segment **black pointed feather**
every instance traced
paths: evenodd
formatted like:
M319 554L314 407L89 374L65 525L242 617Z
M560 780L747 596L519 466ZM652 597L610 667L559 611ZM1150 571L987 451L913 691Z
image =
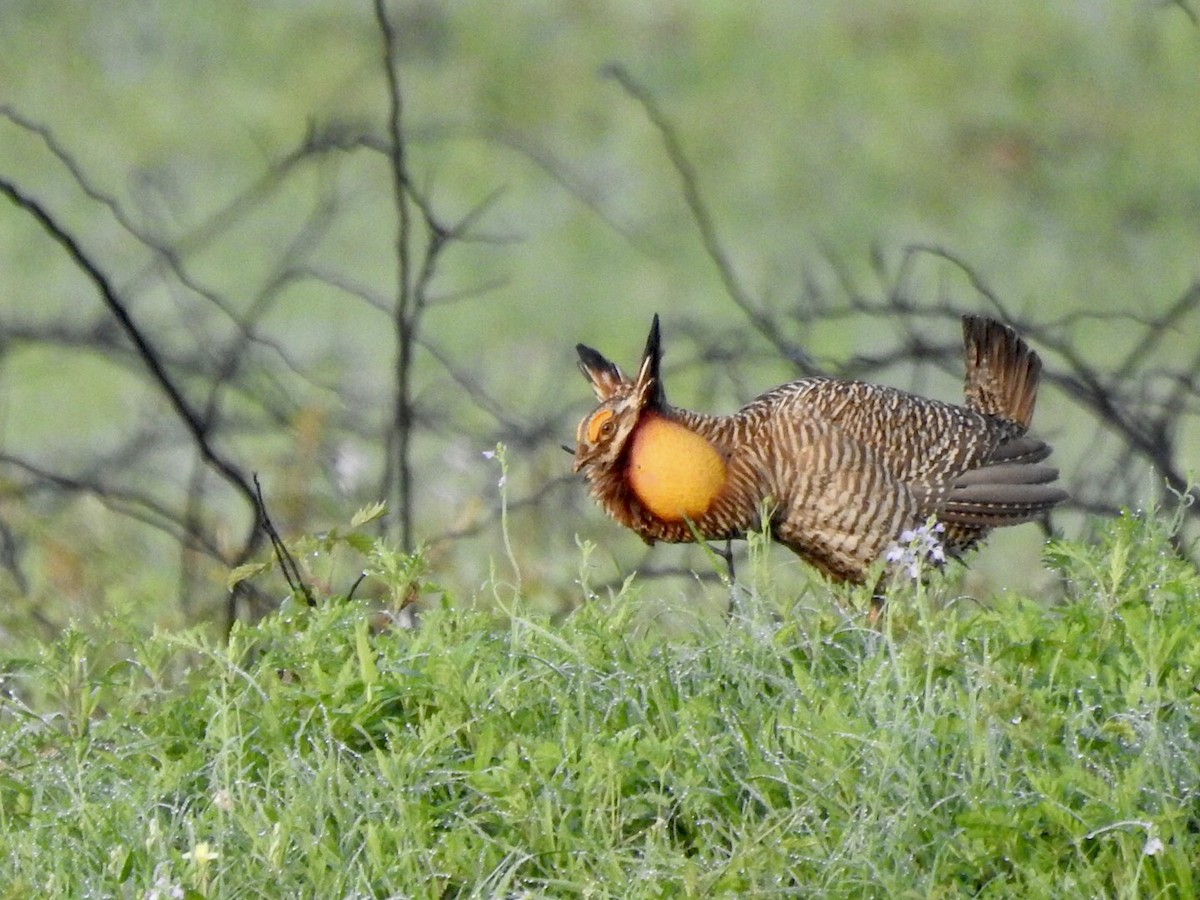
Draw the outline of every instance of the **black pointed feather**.
M576 351L580 358L579 363L586 373L588 368L598 369L607 368L614 368L616 367L597 351L581 343L576 345Z
M660 333L659 316L655 313L647 340L637 380L645 401L648 407L660 409L666 406L665 390L660 374L660 368L662 356Z

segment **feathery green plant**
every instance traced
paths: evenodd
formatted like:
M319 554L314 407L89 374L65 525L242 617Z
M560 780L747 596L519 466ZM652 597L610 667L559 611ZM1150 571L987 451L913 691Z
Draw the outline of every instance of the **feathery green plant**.
M505 615L447 597L424 612L416 629L395 628L364 599L292 607L256 625L236 627L225 646L199 633L132 636L116 620L95 637L72 631L38 653L4 663L0 742L0 896L56 895L187 896L755 896L796 893L825 896L1190 896L1200 844L1200 574L1171 547L1170 522L1130 514L1111 522L1096 543L1057 542L1046 555L1068 591L1063 603L1002 594L981 605L947 596L954 582L936 575L919 596L894 598L884 631L867 630L836 607L818 584L799 597L780 597L755 549L732 618L694 616L668 639L641 611L662 602L635 580L612 598L593 597L561 623L513 606ZM417 565L386 568L402 597ZM130 647L122 662L98 665L114 640Z

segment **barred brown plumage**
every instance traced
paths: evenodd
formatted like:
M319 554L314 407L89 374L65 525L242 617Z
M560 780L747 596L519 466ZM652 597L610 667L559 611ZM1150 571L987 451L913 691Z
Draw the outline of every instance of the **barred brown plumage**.
M656 314L637 375L630 379L597 351L578 344L580 367L601 402L578 426L574 470L585 475L595 499L613 517L650 543L737 538L759 525L764 504L769 508L772 537L835 580L861 583L903 532L917 529L932 518L941 524L946 553L957 557L984 539L992 528L1036 520L1068 496L1053 483L1058 471L1042 464L1052 448L1026 433L1033 413L1041 368L1040 359L1011 328L981 316L962 317L966 362L965 405L954 405L883 386L820 376L807 377L770 390L729 416L706 415L668 405L660 374L661 351L659 321Z

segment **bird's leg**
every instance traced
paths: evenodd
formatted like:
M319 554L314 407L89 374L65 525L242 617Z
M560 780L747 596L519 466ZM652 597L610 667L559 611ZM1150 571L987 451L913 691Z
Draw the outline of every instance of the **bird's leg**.
M732 550L732 539L726 539L723 550L709 544L709 549L716 555L724 560L727 567L729 591L729 604L727 610L727 617L732 617L734 611L736 598L735 591L735 584L736 578L734 558Z
M873 590L870 609L868 613L868 623L871 628L879 629L886 601L886 595L884 587L885 581L885 576L880 576Z

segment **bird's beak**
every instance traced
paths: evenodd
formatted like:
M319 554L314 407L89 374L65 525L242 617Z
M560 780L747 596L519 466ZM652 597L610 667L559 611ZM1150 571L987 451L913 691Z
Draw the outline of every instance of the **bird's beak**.
M577 449L573 449L567 445L563 443L562 448L573 455L572 471L579 474L585 463L585 457L582 444Z

